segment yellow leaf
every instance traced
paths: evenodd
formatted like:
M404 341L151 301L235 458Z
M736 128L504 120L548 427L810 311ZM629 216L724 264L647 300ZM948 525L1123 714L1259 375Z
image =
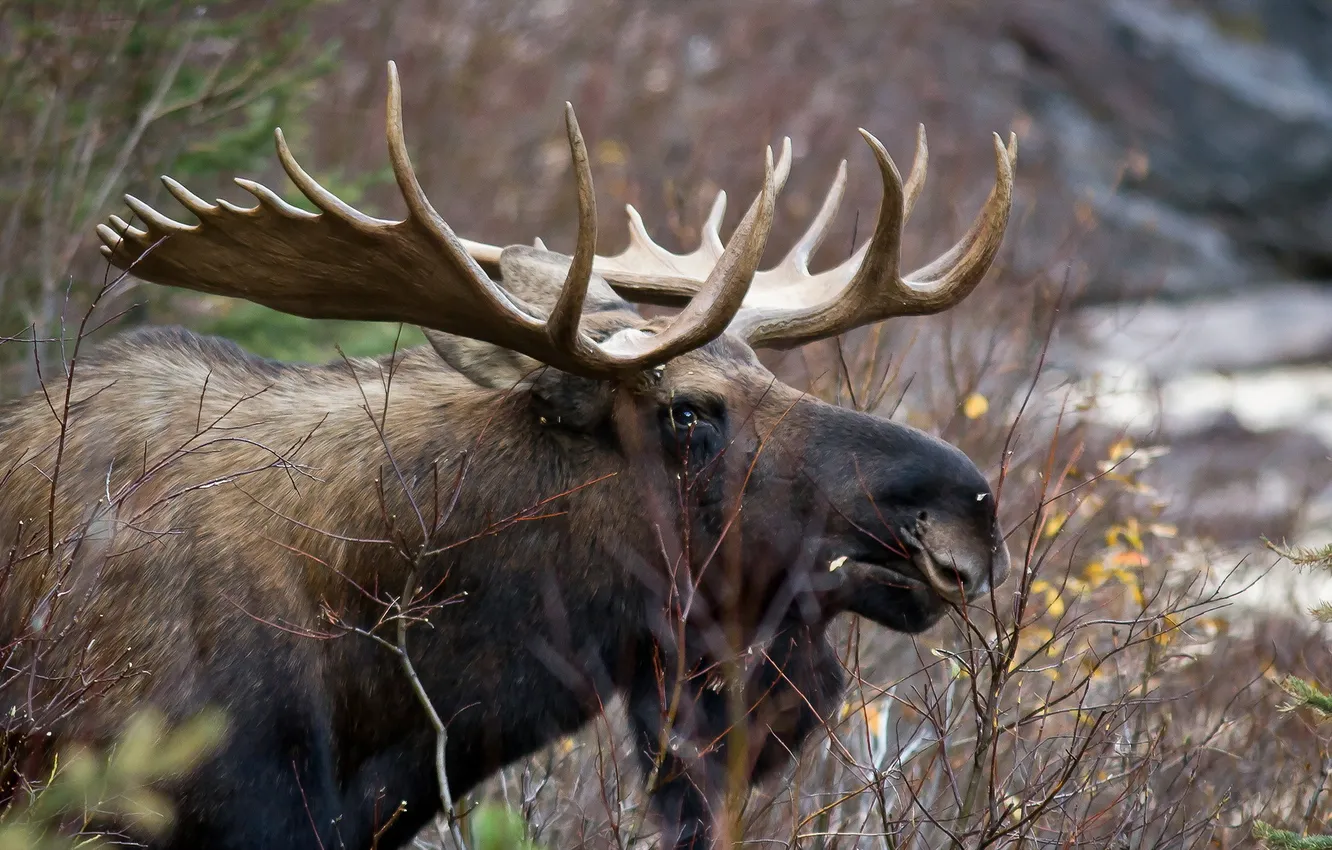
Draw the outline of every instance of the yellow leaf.
M1117 441L1110 446L1108 452L1109 458L1112 462L1116 462L1120 461L1129 455L1134 449L1132 442L1128 438L1124 438Z
M1101 586L1109 578L1109 574L1105 566L1100 560L1089 562L1083 570L1083 577L1089 586L1093 589Z
M1056 594L1047 596L1048 615L1057 619L1065 613L1066 606L1063 600Z
M1220 617L1204 617L1195 622L1197 626L1205 636L1211 638L1225 633L1228 629L1228 621Z
M882 715L880 710L875 704L871 703L865 705L864 710L865 719L867 726L871 729L877 728Z
M965 416L969 419L975 420L985 415L989 409L989 403L985 396L974 392L967 396L963 404L962 409Z
M1130 517L1121 525L1113 525L1106 531L1106 542L1108 546L1113 546L1120 538L1132 548L1139 551L1143 551L1142 532L1140 525L1135 517Z
M1134 574L1122 568L1115 567L1111 571L1111 575L1117 579L1122 583L1128 585L1136 584L1136 579Z
M1069 518L1067 512L1059 511L1051 515L1046 522L1043 531L1043 536L1047 538L1053 537L1060 532Z
M1141 586L1134 579L1129 585L1134 600L1138 607L1145 609L1147 606L1147 602Z
M1140 526L1136 517L1130 517L1126 520L1124 530L1125 534L1125 538L1133 549L1142 552L1143 546Z

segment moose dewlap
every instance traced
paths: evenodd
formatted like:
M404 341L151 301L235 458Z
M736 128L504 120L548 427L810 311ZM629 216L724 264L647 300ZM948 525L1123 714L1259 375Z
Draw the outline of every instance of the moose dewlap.
M529 246L498 247L459 238L430 205L406 153L396 69L389 65L387 134L392 168L409 214L403 221L378 220L354 210L308 176L277 132L278 159L317 213L296 209L256 182L236 181L258 199L253 209L204 201L167 177L166 188L199 222L185 225L128 196L137 225L113 216L98 231L111 264L146 281L249 300L304 317L400 321L422 326L432 345L387 357L309 366L271 362L179 329L127 333L81 354L70 379L0 409L0 743L21 760L0 764L0 791L61 746L110 743L130 717L151 708L178 722L215 708L228 719L223 743L198 764L154 788L172 807L170 827L142 838L155 848L363 848L406 846L425 823L499 768L578 728L620 698L667 847L710 847L724 793L739 768L749 784L782 769L841 698L842 673L824 630L843 611L912 633L1002 584L1010 567L989 482L961 451L914 428L819 402L775 379L753 350L796 346L896 316L938 313L966 298L991 266L1009 217L1017 144L995 138L996 184L970 231L948 252L909 275L899 271L901 232L925 180L925 134L906 182L876 138L866 133L884 190L874 234L840 266L812 274L806 264L829 228L846 186L845 162L809 229L775 268L758 269L791 157L767 155L764 183L728 242L719 236L725 197L719 195L695 252L675 255L654 242L631 207L631 245L616 257L597 255L597 217L586 147L571 109L565 115L578 192L579 231L572 257ZM633 303L676 304L673 316L645 320Z

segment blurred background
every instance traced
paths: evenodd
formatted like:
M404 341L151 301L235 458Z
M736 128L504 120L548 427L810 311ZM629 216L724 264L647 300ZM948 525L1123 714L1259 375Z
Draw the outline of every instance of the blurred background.
M973 298L946 316L896 322L769 361L784 378L824 396L918 423L965 447L985 468L999 470L1015 417L1030 441L1008 458L1016 470L1053 434L1074 434L1084 458L1151 459L1131 482L1140 514L1176 542L1171 563L1246 565L1256 582L1222 619L1239 680L1329 666L1303 611L1328 582L1277 563L1260 538L1313 545L1332 541L1332 5L1322 0L898 0L528 0L173 2L166 0L0 0L0 400L26 392L62 369L63 345L111 274L95 250L94 228L130 191L172 215L177 208L154 177L168 172L202 195L249 203L230 177L254 178L293 197L272 153L272 128L280 124L305 168L346 200L377 216L401 215L384 145L385 61L396 60L403 77L407 138L419 174L436 207L463 237L504 245L540 237L557 250L571 247L576 206L560 107L571 100L591 149L605 255L625 246L624 204L632 203L667 248L691 249L717 190L733 198L722 233L735 224L760 180L763 147L790 135L795 159L768 251L775 263L809 222L843 157L850 163L848 198L814 265L836 263L872 230L881 189L857 126L877 134L906 171L919 122L930 132L930 178L907 233L906 264L923 265L963 233L995 179L991 133L1017 132L1020 146L1016 211L997 267ZM264 356L313 361L390 351L398 328L295 320L257 307L129 283L99 302L90 326L172 322L228 336ZM1322 737L1301 725L1298 743L1276 749L1308 764L1327 764ZM1320 791L1279 809L1295 826L1321 823ZM1015 524L1032 510L1016 499Z

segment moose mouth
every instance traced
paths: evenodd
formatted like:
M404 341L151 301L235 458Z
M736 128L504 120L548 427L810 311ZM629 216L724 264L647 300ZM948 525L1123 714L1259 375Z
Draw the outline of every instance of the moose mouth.
M883 583L891 586L896 585L907 591L926 591L947 602L960 603L966 602L965 581L959 571L947 565L949 560L933 553L910 532L900 531L898 537L901 552L885 546L875 547L877 551L835 557L828 563L828 571L833 572L843 568L848 564L856 564L867 570L886 574Z

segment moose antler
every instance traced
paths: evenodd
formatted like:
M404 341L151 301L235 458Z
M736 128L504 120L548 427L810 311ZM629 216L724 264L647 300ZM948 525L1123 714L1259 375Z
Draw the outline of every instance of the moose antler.
M496 249L459 239L430 204L417 178L406 149L397 69L388 63L387 134L392 168L409 213L404 222L385 221L360 213L320 185L296 162L280 130L275 133L279 160L292 181L321 212L311 213L294 207L257 182L236 179L259 203L248 210L223 201L207 203L167 176L164 185L201 222L193 227L170 219L131 195L125 201L146 225L142 230L115 216L98 228L103 253L117 266L143 279L203 292L244 298L285 312L307 317L407 322L500 345L566 371L594 378L612 377L661 364L722 334L738 311L759 262L771 225L776 191L771 149L767 153L765 186L683 310L658 335L630 328L598 343L579 330L583 304L593 272L597 232L594 194L586 147L571 106L566 105L566 124L578 189L579 225L577 243L562 289L548 317L512 295L490 278L469 253Z
M928 148L923 126L918 128L916 156L905 187L891 156L872 134L861 130L878 163L884 190L875 233L841 265L817 274L810 274L807 261L825 238L841 202L846 182L846 161L842 162L823 204L810 225L785 258L774 268L757 272L730 329L756 347L790 348L892 317L940 312L962 301L986 274L998 250L1010 215L1017 143L1012 135L1007 146L995 135L996 183L971 229L954 247L929 264L903 277L899 271L901 232L927 177ZM692 297L724 251L718 230L727 202L724 191L717 198L703 228L700 246L688 255L669 252L651 239L638 213L629 206L630 245L615 257L596 257L592 268L629 299L666 304ZM778 168L778 186L785 179L789 140Z

